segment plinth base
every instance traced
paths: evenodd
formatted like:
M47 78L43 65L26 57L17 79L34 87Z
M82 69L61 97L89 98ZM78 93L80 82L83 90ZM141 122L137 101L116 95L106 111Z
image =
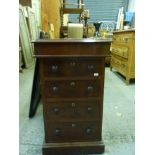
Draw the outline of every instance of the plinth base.
M44 143L43 145L42 152L43 150L43 155L72 155L89 154L100 154L104 152L104 149L105 147L102 141L97 141L95 142L79 142L63 143Z

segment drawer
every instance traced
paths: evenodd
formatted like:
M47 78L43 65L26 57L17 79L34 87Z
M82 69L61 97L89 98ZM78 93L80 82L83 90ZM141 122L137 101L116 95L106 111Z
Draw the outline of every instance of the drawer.
M47 120L55 121L59 121L76 120L99 120L100 112L100 102L98 101L89 100L83 101L78 101L72 100L74 101L62 101L48 102L46 103L45 112L45 116Z
M100 80L54 80L52 81L45 81L45 97L50 98L57 98L62 97L60 98L71 97L99 97L100 94L101 96L101 87Z
M46 122L48 123L48 127L46 128L45 137L46 142L63 142L80 141L78 140L83 141L100 140L101 140L101 131L99 129L99 123L97 122L64 122L58 123Z
M120 34L118 35L113 35L113 43L117 43L127 45L129 45L131 41L133 38L132 34Z
M116 70L124 75L126 75L127 71L127 61L119 59L113 56L112 57L111 62L111 66L116 69Z
M72 58L60 59L56 58L54 59L46 59L43 61L44 75L46 77L67 77L72 76L70 77L85 76L93 77L97 74L94 73L98 73L98 76L103 74L103 68L104 66L103 59L100 58L96 59L88 59Z
M118 46L114 44L112 44L112 53L113 53L122 57L127 58L128 58L128 47Z

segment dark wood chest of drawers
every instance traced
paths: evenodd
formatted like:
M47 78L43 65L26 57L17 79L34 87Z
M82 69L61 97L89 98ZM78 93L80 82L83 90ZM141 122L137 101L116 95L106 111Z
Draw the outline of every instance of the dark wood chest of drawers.
M102 138L102 128L103 106L104 80L104 71L105 57L107 53L110 49L110 40L91 40L86 39L82 40L39 40L34 42L35 55L39 60L41 90L43 101L43 108L45 132L45 142L43 146L43 155L70 154L83 154L100 153L104 152L104 146Z

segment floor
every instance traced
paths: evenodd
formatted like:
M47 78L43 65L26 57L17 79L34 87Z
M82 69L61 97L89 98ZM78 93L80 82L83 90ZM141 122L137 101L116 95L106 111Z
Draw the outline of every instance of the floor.
M135 155L135 106L134 102L135 98L135 85L133 80L131 84L127 86L124 82L124 78L116 72L114 71L111 72L107 66L105 72L105 83L104 98L103 131L103 137L105 145L105 151L104 155ZM35 116L31 119L28 118L30 100L31 94L32 84L32 80L34 69L34 65L28 69L24 69L22 73L19 74L20 90L19 98L20 118L20 127L19 125L20 131L19 135L20 137L20 155L42 155L42 150L41 152L42 145L44 138L43 117L42 112L42 104L40 103Z

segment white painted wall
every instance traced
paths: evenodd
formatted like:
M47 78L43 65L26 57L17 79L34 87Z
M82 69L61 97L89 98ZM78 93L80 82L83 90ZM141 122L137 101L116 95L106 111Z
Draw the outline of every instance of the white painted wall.
M41 5L40 0L32 0L32 8L35 13L38 27L41 27Z
M128 11L133 12L135 12L135 0L129 0L128 7Z

